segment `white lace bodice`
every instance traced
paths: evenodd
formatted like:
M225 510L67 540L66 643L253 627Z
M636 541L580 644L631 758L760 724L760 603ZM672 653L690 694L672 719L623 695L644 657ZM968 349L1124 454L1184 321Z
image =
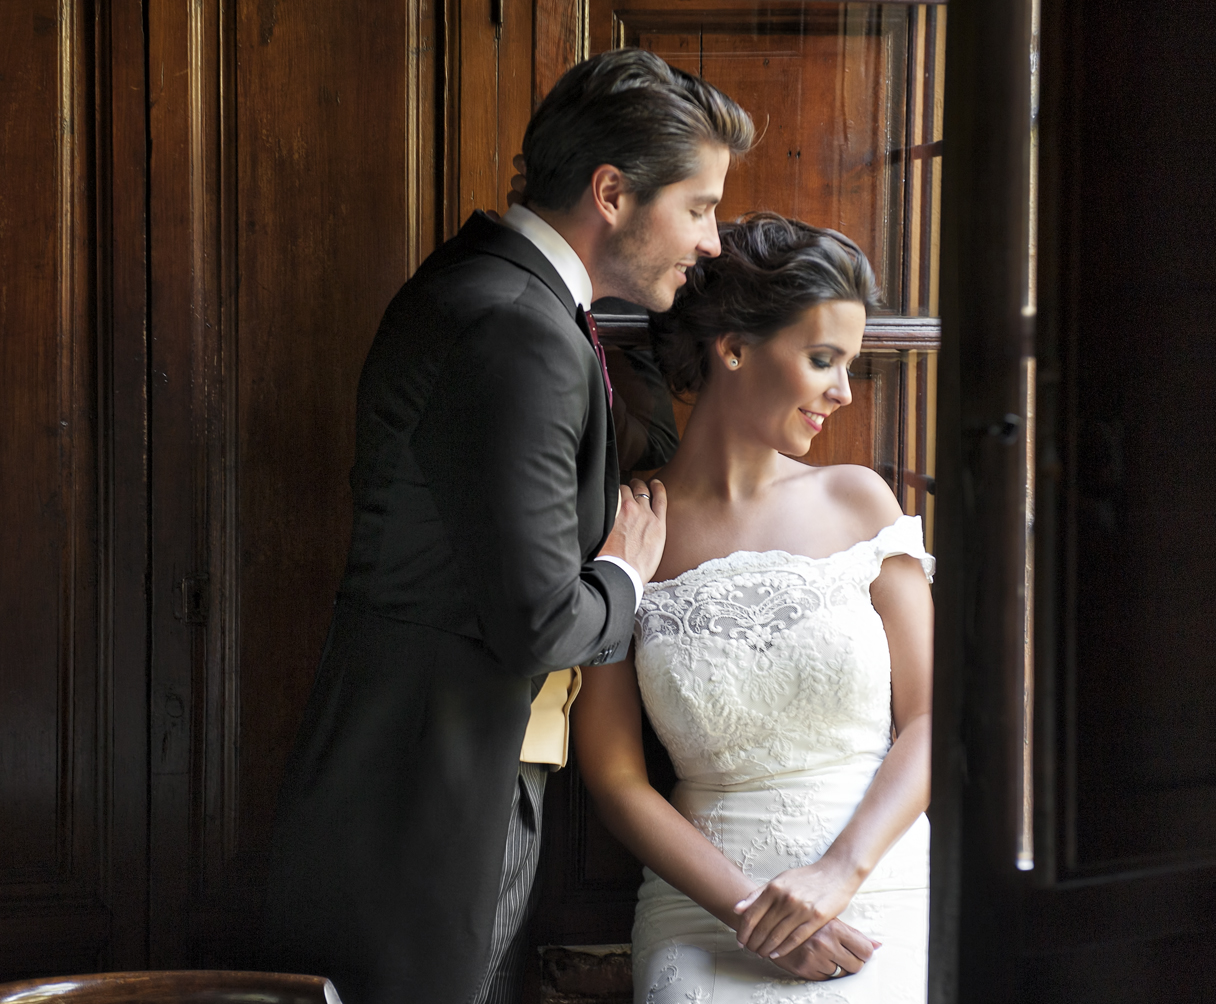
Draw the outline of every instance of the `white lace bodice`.
M717 785L737 784L792 771L807 771L867 753L881 759L890 745L890 656L882 623L870 600L869 589L887 555L906 553L919 558L930 580L935 560L924 551L920 518L903 516L871 539L824 558L810 558L783 551L739 552L706 562L674 579L647 585L635 626L637 674L646 709L682 780Z

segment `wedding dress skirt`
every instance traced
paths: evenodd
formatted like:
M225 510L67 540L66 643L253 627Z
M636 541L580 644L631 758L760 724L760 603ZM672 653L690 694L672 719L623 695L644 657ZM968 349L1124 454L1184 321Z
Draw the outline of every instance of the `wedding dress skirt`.
M823 559L813 559L784 552L737 552L646 588L635 631L637 673L646 710L680 777L671 801L712 843L757 883L818 860L853 815L890 745L890 656L881 620L870 602L869 588L887 555L905 553L917 557L931 578L934 559L924 551L919 517L902 517L875 538ZM738 945L732 930L646 868L633 929L634 1004L922 1004L926 996L929 826L923 814L883 858L839 918L883 945L858 974L822 982L801 981Z

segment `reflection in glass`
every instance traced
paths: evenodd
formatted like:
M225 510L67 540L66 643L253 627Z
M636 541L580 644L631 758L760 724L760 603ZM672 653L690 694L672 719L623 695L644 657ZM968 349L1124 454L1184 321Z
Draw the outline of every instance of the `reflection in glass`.
M847 233L864 248L884 291L883 313L925 317L937 313L937 288L941 135L945 10L937 5L843 4L806 3L733 9L630 10L628 5L613 9L614 44L641 46L720 87L749 109L763 135L757 146L733 172L719 216L727 220L750 210L768 209Z

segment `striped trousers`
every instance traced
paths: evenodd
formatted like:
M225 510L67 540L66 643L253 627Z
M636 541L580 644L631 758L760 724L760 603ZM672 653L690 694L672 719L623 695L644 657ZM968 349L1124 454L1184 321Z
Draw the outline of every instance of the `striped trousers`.
M533 901L533 885L539 857L545 783L550 769L544 764L520 763L518 781L513 798L495 919L492 931L490 961L480 989L473 999L473 1004L519 1004L527 946L527 921Z

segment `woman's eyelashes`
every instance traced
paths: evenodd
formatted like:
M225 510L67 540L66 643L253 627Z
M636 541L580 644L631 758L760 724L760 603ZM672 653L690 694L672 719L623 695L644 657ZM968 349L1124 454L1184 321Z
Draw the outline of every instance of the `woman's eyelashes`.
M836 364L836 357L828 355L809 356L812 365L816 370L823 371L831 370ZM846 376L851 379L856 378L858 374L854 370L854 366L858 361L859 357L854 357L845 364L845 368Z

